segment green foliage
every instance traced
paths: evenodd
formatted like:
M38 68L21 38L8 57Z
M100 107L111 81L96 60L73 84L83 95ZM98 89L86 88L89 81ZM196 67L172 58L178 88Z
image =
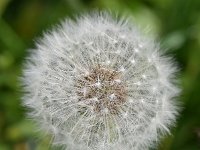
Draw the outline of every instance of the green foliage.
M18 78L21 74L22 64L27 53L27 48L33 48L34 40L41 36L43 32L51 28L53 25L66 17L72 18L78 14L84 13L96 9L106 9L130 16L141 28L145 28L145 32L150 29L150 33L156 35L161 41L161 46L165 49L167 48L169 54L174 56L180 67L180 74L181 86L183 90L179 100L183 105L183 109L180 114L176 127L172 129L172 134L163 139L159 147L160 150L200 150L200 1L198 0L0 0L0 150L25 150L30 149L45 150L49 149L49 139L45 138L35 140L38 135L33 131L37 130L30 120L26 119L25 114L26 110L21 105L20 97L22 96Z

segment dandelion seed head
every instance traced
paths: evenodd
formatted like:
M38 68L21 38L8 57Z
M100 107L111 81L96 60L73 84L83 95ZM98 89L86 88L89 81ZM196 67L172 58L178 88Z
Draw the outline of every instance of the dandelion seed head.
M113 19L107 12L88 15L78 18L76 22L69 20L64 21L61 26L50 32L45 34L43 38L37 43L35 48L27 61L26 66L23 72L23 85L26 92L23 101L25 106L31 109L31 117L35 119L41 129L52 135L54 145L61 145L70 150L99 150L103 149L108 150L114 149L119 150L145 150L155 145L161 136L169 132L169 128L174 124L178 108L174 98L179 95L179 90L175 84L176 79L174 75L176 68L171 59L164 56L159 49L158 44L144 36L135 25L125 19L119 20Z

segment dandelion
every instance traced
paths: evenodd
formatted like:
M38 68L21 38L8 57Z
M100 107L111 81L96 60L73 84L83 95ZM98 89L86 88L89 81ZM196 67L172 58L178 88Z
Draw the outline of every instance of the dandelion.
M144 36L134 25L125 19L118 20L113 19L110 15L104 12L96 14L83 16L76 21L66 20L63 24L52 31L45 34L43 38L38 41L27 62L24 71L23 81L25 92L24 101L24 105L32 110L30 115L39 125L41 129L52 135L52 144L60 145L69 150L109 150L113 149L118 150L143 150L148 149L156 144L160 137L169 132L169 127L174 124L177 113L177 106L174 97L178 96L179 90L175 84L176 80L174 74L176 70L171 59L161 54L158 44Z

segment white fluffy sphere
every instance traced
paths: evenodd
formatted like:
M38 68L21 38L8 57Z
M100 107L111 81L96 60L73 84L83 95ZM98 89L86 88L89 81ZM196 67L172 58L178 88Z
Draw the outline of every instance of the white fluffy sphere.
M32 110L30 115L39 124L40 128L53 136L53 144L59 144L70 150L145 150L154 145L161 135L169 132L169 127L174 123L177 112L177 106L174 97L178 95L179 90L174 84L176 81L174 74L176 70L171 59L160 54L159 47L154 41L145 37L141 33L133 24L126 20L116 20L106 13L99 13L78 18L76 22L67 19L63 24L52 31L44 35L44 38L40 39L26 63L23 79L24 88L26 92L24 98L24 105Z

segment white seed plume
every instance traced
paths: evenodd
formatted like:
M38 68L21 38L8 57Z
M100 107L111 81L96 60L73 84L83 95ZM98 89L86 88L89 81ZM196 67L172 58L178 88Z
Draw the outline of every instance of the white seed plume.
M40 39L28 60L24 72L23 80L24 88L26 92L24 98L24 105L32 110L30 116L38 122L41 129L52 135L53 139L53 144L60 145L69 150L144 150L154 146L162 135L169 132L169 127L174 123L177 112L177 107L173 97L178 96L179 90L174 84L176 81L174 74L176 70L171 59L160 55L159 46L152 40L144 37L136 27L126 20L116 20L106 13L100 13L93 15L88 15L80 18L75 22L68 20L51 32L45 34L43 39Z

